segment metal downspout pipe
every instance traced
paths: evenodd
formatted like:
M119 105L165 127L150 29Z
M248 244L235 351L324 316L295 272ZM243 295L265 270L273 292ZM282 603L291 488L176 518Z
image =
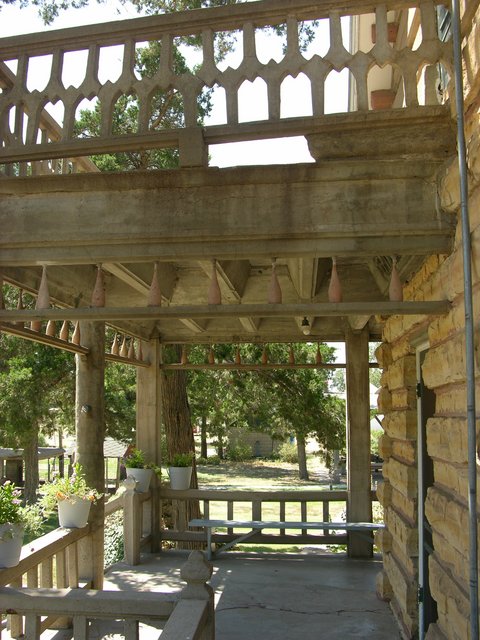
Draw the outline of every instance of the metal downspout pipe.
M456 110L457 114L457 140L460 183L463 258L464 280L465 332L465 347L467 394L468 463L469 552L470 622L470 640L479 640L478 599L478 563L477 518L476 423L475 390L474 332L471 262L470 230L468 204L468 182L464 125L464 111L460 15L459 0L452 0L452 21Z

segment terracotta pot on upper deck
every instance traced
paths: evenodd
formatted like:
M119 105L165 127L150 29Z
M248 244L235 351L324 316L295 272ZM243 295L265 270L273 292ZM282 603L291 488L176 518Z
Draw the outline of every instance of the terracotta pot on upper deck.
M391 90L385 89L378 90L372 91L370 95L371 99L371 106L372 110L377 110L388 109L392 107L395 97L395 92Z

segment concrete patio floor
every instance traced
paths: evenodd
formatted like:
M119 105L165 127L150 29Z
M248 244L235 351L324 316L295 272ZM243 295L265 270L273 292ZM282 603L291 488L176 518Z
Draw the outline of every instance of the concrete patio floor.
M230 552L213 559L214 570L211 583L216 595L216 640L346 640L352 638L375 640L394 640L400 637L397 626L387 603L380 601L375 594L375 577L382 567L381 560L349 560L342 554L325 554L314 548L306 549L302 554ZM144 591L176 591L181 585L179 570L189 553L170 550L156 556L143 555L140 566L132 567L119 563L107 571L105 589L138 589ZM100 622L97 638L113 637L113 629L108 629Z

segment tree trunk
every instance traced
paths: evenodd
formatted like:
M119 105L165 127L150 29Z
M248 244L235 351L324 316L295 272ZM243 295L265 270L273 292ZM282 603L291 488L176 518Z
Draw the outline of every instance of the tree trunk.
M208 457L207 440L207 421L206 416L203 415L201 421L201 454L200 452L201 457L206 459Z
M223 437L219 434L217 438L217 454L220 459L220 460L224 460L224 448Z
M302 480L309 480L309 476L307 468L306 449L305 436L296 435L297 445L298 460L299 472L299 478Z
M26 502L30 504L35 504L37 497L37 491L39 483L38 434L38 428L34 428L30 433L30 438L24 444L24 471L25 475L24 496Z
M186 371L167 371L162 373L162 395L163 413L168 459L177 453L195 452L195 445L187 394ZM172 501L178 507L172 510L173 519L177 529L186 529L190 519L201 517L198 499L187 501ZM198 488L198 484L195 459L194 458L192 474L191 488ZM180 543L179 548L199 548L197 543Z

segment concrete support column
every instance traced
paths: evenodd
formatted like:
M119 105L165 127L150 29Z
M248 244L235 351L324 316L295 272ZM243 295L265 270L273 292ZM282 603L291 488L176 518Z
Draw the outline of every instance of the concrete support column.
M103 445L105 436L104 397L105 347L105 322L84 321L80 323L81 345L90 349L87 355L76 354L76 461L82 465L88 484L103 493L105 489ZM103 584L104 562L104 505L102 499L97 504L92 506L90 517L92 532L91 538L79 545L79 573L82 578L91 580L94 588L101 589Z
M147 461L160 466L162 462L161 458L162 408L161 382L159 366L161 362L161 344L157 339L142 343L143 358L151 363L149 367L137 367L137 374L136 437L136 446L145 453ZM147 504L143 504L143 518L150 517L152 542L151 547L152 552L160 551L160 533L161 505L158 493L160 482L154 473L151 483L152 500ZM150 504L150 513L148 513L148 504Z
M136 423L136 446L146 454L147 461L161 465L161 431L162 417L161 384L159 365L161 361L161 346L158 340L153 340L142 343L143 358L151 364L147 367L137 367L137 400Z
M369 387L369 354L368 329L366 328L359 332L348 331L346 335L346 357L347 419L347 463L348 483L347 522L370 522L372 517L371 498L370 424ZM350 557L370 557L372 553L372 545L358 534L350 533L348 549Z

